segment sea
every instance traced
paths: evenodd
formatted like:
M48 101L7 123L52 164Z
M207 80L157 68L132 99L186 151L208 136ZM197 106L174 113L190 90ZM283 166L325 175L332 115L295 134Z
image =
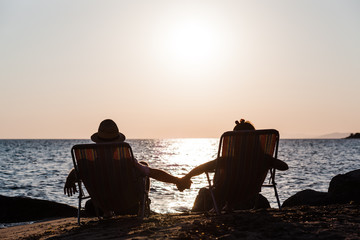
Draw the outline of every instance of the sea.
M12 140L0 140L0 195L9 196L23 196L54 201L77 207L77 196L68 197L64 193L63 188L68 173L73 167L70 148L76 144L90 143L90 140L51 139L26 139ZM276 172L277 187L281 203L288 198L301 190L310 189L324 192L328 190L330 180L337 175L360 169L360 139L280 139L278 157L289 165L289 170ZM151 167L161 169L175 176L182 177L193 168L201 164L216 158L218 149L219 139L211 138L188 138L184 139L131 139L127 141L131 146L138 161L147 161ZM204 174L192 178L193 183L190 189L179 192L174 184L163 183L156 180L151 180L150 196L151 200L151 210L160 213L176 213L190 211L200 188L207 186L207 180ZM277 207L273 189L264 187L261 193L269 200L271 207Z

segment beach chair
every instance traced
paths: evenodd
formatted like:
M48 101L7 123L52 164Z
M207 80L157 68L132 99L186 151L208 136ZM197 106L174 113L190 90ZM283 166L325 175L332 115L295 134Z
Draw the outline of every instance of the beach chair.
M275 168L269 168L267 163L269 156L277 158L277 154L279 141L279 134L277 130L268 130L236 131L225 132L220 138L216 168L212 185L208 172L206 174L215 211L219 214L220 212L218 202L225 203L229 202L236 203L248 200L252 197L257 196L261 190L261 187L272 187L274 191L279 208L281 207L279 198L276 187L275 176ZM264 185L264 181L269 171L269 181ZM221 187L215 185L221 182Z
M148 178L139 175L135 168L134 161L133 151L128 143L123 142L121 143L108 143L86 144L81 144L73 146L71 151L74 167L77 175L79 191L78 216L78 223L80 224L81 201L90 197L96 209L100 209L103 213L108 212L122 213L128 211L129 207L134 205L134 200L140 203L138 216L142 219L146 213L149 214L149 202L147 184ZM82 188L82 182L88 193L86 196Z

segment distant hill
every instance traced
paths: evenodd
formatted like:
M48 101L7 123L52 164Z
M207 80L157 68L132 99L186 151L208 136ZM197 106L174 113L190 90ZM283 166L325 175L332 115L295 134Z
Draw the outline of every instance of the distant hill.
M318 138L333 139L344 138L349 136L351 134L349 133L331 133L329 134L318 136Z
M354 137L350 137L352 133L346 133L334 132L336 133L332 133L321 135L298 134L284 134L283 138L282 136L281 138L286 139L341 139L348 138L352 138ZM354 133L353 135L355 135Z

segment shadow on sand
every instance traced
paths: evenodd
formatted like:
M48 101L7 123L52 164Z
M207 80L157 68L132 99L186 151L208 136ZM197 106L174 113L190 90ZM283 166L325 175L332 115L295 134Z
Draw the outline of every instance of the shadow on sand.
M302 207L285 208L281 210L276 209L248 210L238 211L217 216L216 215L187 213L185 214L154 214L140 222L137 218L128 216L117 217L113 219L97 221L88 221L83 225L68 232L58 235L53 239L77 239L81 238L92 239L129 239L133 238L140 239L144 238L163 239L280 239L338 239L351 238L355 239L360 237L358 230L360 226L360 210L359 205L352 205L335 205L319 207L301 206Z

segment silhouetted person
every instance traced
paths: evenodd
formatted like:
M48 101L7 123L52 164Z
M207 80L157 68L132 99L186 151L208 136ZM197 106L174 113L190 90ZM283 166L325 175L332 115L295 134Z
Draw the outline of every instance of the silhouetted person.
M205 163L194 168L180 180L183 181L184 185L190 181L193 176L199 175L205 172L211 172L215 171L216 166L221 169L224 164L225 158L218 158L211 161ZM284 162L280 160L267 155L266 160L266 165L261 167L268 169L273 168L284 171L288 169L288 165ZM234 131L255 130L255 128L251 122L241 119L240 122L235 121L236 124L233 130ZM217 192L221 192L223 176L218 176L215 180L214 185ZM207 189L200 189L199 194L205 195L207 196L198 196L204 198L210 198L204 201L211 202L210 196L207 191Z
M149 177L163 182L177 184L178 189L182 190L190 188L191 183L192 183L190 179L180 181L181 179L170 174L162 170L149 167L147 163L143 162L139 162L135 159L134 164L139 175ZM101 122L99 126L98 131L91 136L91 140L96 143L111 142L122 142L126 139L125 135L119 132L118 128L115 122L110 119L106 119ZM64 194L71 196L77 192L76 183L77 182L75 169L72 169L68 175L65 183L64 190ZM138 211L136 210L138 203L134 201L134 211Z

